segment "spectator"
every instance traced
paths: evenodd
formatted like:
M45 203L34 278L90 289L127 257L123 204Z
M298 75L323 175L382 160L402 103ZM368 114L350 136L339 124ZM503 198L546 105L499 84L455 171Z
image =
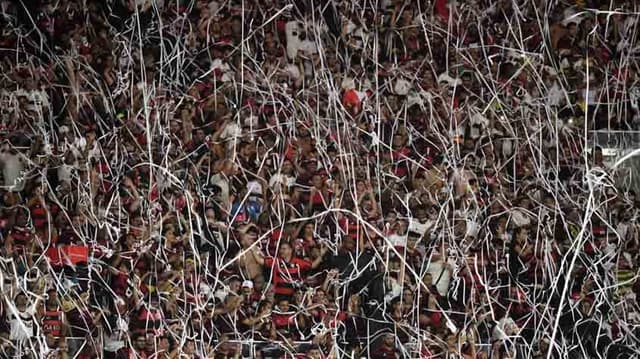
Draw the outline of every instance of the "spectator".
M159 1L37 0L20 3L0 0L0 281L4 294L0 314L0 356L97 357L295 357L330 358L346 355L369 357L570 357L599 353L610 358L637 352L640 315L634 301L640 295L635 156L613 165L639 139L626 131L639 129L637 3L599 0L551 2L382 0L378 1ZM618 156L606 146L617 141Z

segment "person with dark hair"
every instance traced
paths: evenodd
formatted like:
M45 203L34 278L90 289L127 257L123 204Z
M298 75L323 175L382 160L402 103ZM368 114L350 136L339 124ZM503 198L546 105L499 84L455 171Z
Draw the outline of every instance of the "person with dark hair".
M44 312L42 315L42 328L43 334L52 336L55 338L63 338L66 336L68 329L68 325L57 296L57 289L51 289L47 291L47 297L45 301Z
M297 287L301 286L304 274L309 270L317 268L322 262L327 250L326 246L322 248L321 253L313 262L306 260L297 258L293 256L293 249L289 242L284 241L279 244L277 257L264 257L255 247L251 252L258 263L264 266L271 269L271 279L275 288L275 294L277 298L287 299L291 299Z
M378 347L374 350L369 350L369 357L377 359L398 358L402 357L396 345L396 339L393 333L383 333L381 342Z
M640 295L639 216L634 156L619 160L635 147L640 117L636 1L558 1L542 7L539 1L477 0L462 1L152 0L46 0L17 2L0 0L0 282L5 296L0 317L0 356L106 358L232 357L258 355L265 357L475 357L624 355L638 351L633 329L640 321L636 299ZM549 27L549 37L539 32L541 20ZM45 301L32 315L29 304Z
M39 299L35 302L29 303L29 298L24 293L19 292L12 301L5 297L6 304L3 308L9 318L10 330L9 340L11 340L17 355L24 355L32 350L32 345L38 345L31 342L39 335L37 322L40 317L37 310L39 303ZM15 307L11 304L14 303Z

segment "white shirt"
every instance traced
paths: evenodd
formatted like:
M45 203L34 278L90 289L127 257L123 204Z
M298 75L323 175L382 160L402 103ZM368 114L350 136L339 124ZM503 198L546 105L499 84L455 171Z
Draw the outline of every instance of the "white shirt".
M239 139L242 135L242 129L239 125L234 122L231 122L226 125L225 129L221 132L220 138L226 141L228 140L227 145L227 149L232 149L235 143L239 142Z
M564 94L561 88L557 82L554 82L552 86L549 89L547 95L547 103L551 106L559 106L565 98Z
M409 232L414 232L420 234L421 236L425 234L429 228L433 225L433 221L429 220L425 223L422 223L417 220L411 220L408 229Z
M292 176L281 173L277 173L273 175L272 175L269 181L269 187L275 190L279 188L276 188L281 185L285 185L286 187L290 187L294 185L296 180L296 178Z
M299 49L301 45L298 33L300 30L299 22L295 21L290 21L285 24L285 33L287 45L287 56L291 59L297 58L296 57Z
M16 307L15 309L18 316L15 316L14 312L10 310L8 311L8 315L10 319L10 340L24 341L28 341L34 334L34 327L35 317L36 310L34 305L30 305L24 312L20 312Z
M250 195L261 196L262 196L263 191L262 186L258 181L253 180L248 182L246 187L247 191Z
M3 174L4 182L3 186L8 187L8 189L15 192L22 191L24 188L24 168L22 163L18 156L10 153L4 152L6 153L0 153L0 162L3 166Z
M640 109L640 86L636 85L634 85L629 91L630 103L632 108L636 110L636 111Z
M232 80L231 70L230 66L221 59L214 59L212 62L212 70L218 69L219 70L223 73L220 81L227 82Z
M512 318L508 317L503 317L494 328L492 334L492 339L493 341L506 339L510 336L517 333L518 329L517 325Z
M530 218L527 213L519 209L515 209L512 211L512 215L511 219L514 224L518 227L528 226L531 222Z
M62 164L58 169L57 173L59 181L71 184L72 178L75 171L75 167L71 165L66 164Z
M224 203L223 204L226 210L230 209L229 196L229 182L227 178L223 175L219 173L211 177L210 183L219 187L221 191L220 195Z
M435 285L440 295L447 295L451 278L451 272L446 263L441 260L436 260L438 261L431 262L427 268L427 273L430 273L432 278L432 284Z
M299 46L299 50L301 50L307 54L313 54L318 53L316 45L316 43L310 40L304 40L300 42Z
M407 234L402 235L395 233L388 235L388 239L391 244L395 247L405 247L407 243Z
M123 339L126 334L128 330L128 324L126 320L119 316L115 323L115 327L110 335L105 334L104 339L104 350L111 352L115 352L124 347L125 343Z

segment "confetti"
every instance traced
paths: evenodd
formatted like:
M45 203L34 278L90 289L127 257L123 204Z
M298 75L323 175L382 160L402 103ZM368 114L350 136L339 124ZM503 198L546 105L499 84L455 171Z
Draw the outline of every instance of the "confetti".
M10 358L629 358L640 352L638 179L640 107L638 27L640 8L634 1L382 0L210 0L44 0L17 2L0 0L0 285L0 356Z

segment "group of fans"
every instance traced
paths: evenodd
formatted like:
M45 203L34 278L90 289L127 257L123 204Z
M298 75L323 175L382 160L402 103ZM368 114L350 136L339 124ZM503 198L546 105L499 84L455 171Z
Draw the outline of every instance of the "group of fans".
M636 130L640 122L639 7L634 1L608 0L433 0L52 0L0 1L0 284L0 357L33 358L630 358L640 350L639 224L640 197L619 182L621 172L606 162L601 148L589 146L590 130Z

